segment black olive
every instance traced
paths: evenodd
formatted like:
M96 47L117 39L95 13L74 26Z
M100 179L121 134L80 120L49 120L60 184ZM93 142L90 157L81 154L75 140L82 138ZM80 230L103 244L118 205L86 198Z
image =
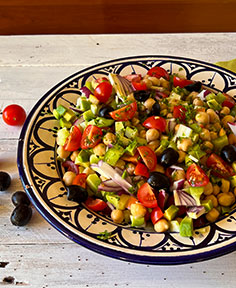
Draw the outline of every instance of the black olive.
M110 106L104 106L100 108L99 112L99 116L105 118L112 118L109 113L110 112L114 111L114 109Z
M28 206L30 205L30 201L26 193L22 191L18 191L13 194L11 200L12 198L12 203L16 206L18 206L22 204L24 204Z
M137 101L142 102L146 101L150 96L151 92L147 90L137 90L133 92L134 96L134 97Z
M169 189L170 185L170 181L168 177L166 175L159 172L151 172L149 177L147 181L150 186L156 190L163 189Z
M184 88L190 92L197 91L195 92L199 92L201 90L202 84L200 81L198 81L192 84L190 84L184 87Z
M21 204L15 208L12 213L11 217L11 221L13 225L18 226L23 226L27 224L30 220L32 216L32 211L31 207L28 206L24 204Z
M86 201L88 197L88 193L86 189L78 185L72 185L67 187L67 199L71 201L73 201L79 203Z
M223 147L221 151L221 156L223 159L224 160L230 163L234 163L232 162L236 161L236 147L233 145L227 145Z
M153 105L151 110L149 114L150 115L155 116L159 116L160 114L160 109L161 111L160 105L158 101L156 101Z
M176 163L179 157L179 153L175 150L172 148L168 148L161 154L160 159L160 164L165 167L165 168L170 166Z
M9 174L5 172L1 171L0 172L0 191L3 191L8 189L11 183L11 178Z

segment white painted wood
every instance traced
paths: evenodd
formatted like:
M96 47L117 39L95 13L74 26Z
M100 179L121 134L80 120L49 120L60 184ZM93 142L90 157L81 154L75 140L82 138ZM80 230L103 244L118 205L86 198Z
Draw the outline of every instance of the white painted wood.
M0 118L0 171L4 170L11 174L12 184L9 190L5 192L0 192L0 262L10 262L4 268L0 268L0 286L14 287L18 285L29 287L109 287L141 287L148 286L164 288L169 287L220 287L230 288L235 286L236 252L216 259L200 263L178 266L153 266L134 264L112 259L92 252L70 241L52 227L34 210L33 217L30 223L25 227L18 228L11 225L9 218L14 207L11 201L11 196L14 191L23 189L18 174L16 162L17 139L21 128L6 126ZM182 56L213 62L232 59L236 57L236 33L216 33L214 34L194 34L96 35L20 36L0 36L0 111L8 104L14 103L21 104L28 113L38 99L52 87L66 77L84 68L97 63L115 58L136 55L159 54ZM14 277L14 283L8 284L2 280L8 276Z

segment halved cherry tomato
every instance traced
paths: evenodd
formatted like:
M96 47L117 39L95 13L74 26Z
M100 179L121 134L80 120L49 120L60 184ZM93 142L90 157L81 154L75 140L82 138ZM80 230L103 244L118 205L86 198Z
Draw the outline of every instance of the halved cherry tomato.
M81 144L81 148L84 149L92 148L96 146L101 140L103 134L101 129L98 127L94 125L88 125L85 129L82 136Z
M4 108L3 112L2 113L3 119L6 124L13 126L21 126L25 121L26 117L26 113L24 109L19 105L15 104L11 104Z
M134 173L136 176L143 176L147 178L149 178L149 174L148 170L146 166L140 162L139 162L135 168Z
M173 83L174 87L180 86L178 87L183 88L188 85L195 83L194 81L186 79L180 78L176 76L174 76L173 79Z
M86 181L87 175L85 173L81 173L77 175L74 179L72 183L72 185L76 185L80 186L84 188L86 188Z
M140 187L137 193L137 195L139 202L143 204L143 206L147 207L148 208L153 208L157 206L157 200L153 191L150 185L146 182Z
M169 80L169 75L167 71L164 68L158 66L151 68L147 73L148 75L158 78L162 78L160 77L167 79L165 80Z
M138 202L137 198L136 198L132 196L131 196L128 201L126 205L126 208L130 210L131 209L131 205L137 203Z
M147 146L139 146L137 149L143 161L149 170L152 171L154 170L157 164L157 159L156 155L152 149Z
M132 103L125 106L121 108L116 110L109 113L114 120L121 121L127 121L133 118L134 115L137 110L137 102L132 102Z
M212 174L213 174L218 177L223 178L228 178L234 175L236 175L235 174L232 167L227 163L219 156L214 153L212 153L208 158L206 163L207 167L211 168L212 170Z
M185 114L187 110L186 109L186 108L181 105L177 105L179 106L174 106L173 111L173 117L180 120L180 121L184 121L185 120L186 114Z
M232 97L225 93L222 94L227 97L226 98L223 102L222 105L223 106L225 106L231 109L232 108L234 107L235 103L235 101Z
M94 95L100 102L105 103L107 102L110 97L112 93L112 86L109 82L105 81L102 82L96 87L94 91Z
M209 181L209 179L207 175L205 173L197 164L193 163L188 168L186 172L186 178L189 184L194 187L199 187L207 185Z
M107 206L107 203L104 201L100 199L95 199L91 197L88 197L86 201L85 200L85 205L90 209L94 211L100 211L104 210Z
M136 79L132 81L132 85L135 90L147 90L147 86L145 82L141 80Z
M129 155L125 154L121 157L122 160L130 162L134 164L138 164L140 157L139 153L137 152L136 151L135 155L131 156L133 155Z
M109 82L108 78L104 77L100 77L102 78L97 78L95 81L96 83Z
M67 151L75 151L79 149L81 145L81 140L82 134L80 130L77 126L73 126L71 129L70 135L68 136L64 145L64 149Z
M149 129L152 128L160 130L161 132L165 132L166 128L166 120L163 118L159 116L150 116L152 117L148 117L143 123L143 126Z
M150 218L151 216L151 220L153 224L153 225L162 218L164 214L163 213L160 207L156 206L158 207L156 207L152 210L151 214Z
M123 77L131 82L134 81L140 82L142 78L141 74L130 74L125 76Z

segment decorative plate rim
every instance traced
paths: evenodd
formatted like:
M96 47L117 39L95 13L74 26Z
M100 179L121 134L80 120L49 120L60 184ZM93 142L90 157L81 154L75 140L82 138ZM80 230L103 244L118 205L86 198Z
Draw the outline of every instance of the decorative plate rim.
M236 79L236 73L207 62L191 58L165 55L141 55L139 56L133 56L113 59L93 65L78 71L67 77L58 83L42 96L36 103L30 112L25 122L20 134L17 152L17 164L21 181L25 190L33 204L39 212L49 223L66 237L83 246L91 250L106 256L122 260L144 264L167 265L185 264L202 261L215 258L232 252L236 249L236 241L222 247L209 251L207 251L192 255L179 255L175 257L171 256L170 257L164 256L149 256L132 254L117 250L94 243L80 236L61 224L58 220L53 217L47 209L45 209L35 195L33 189L30 188L23 163L24 159L23 160L24 139L27 134L26 133L35 112L38 108L41 102L45 100L49 96L59 87L77 75L96 68L103 65L111 64L115 65L119 62L131 60L148 60L148 58L165 59L196 62L196 64L201 64L209 66L217 70L233 75Z

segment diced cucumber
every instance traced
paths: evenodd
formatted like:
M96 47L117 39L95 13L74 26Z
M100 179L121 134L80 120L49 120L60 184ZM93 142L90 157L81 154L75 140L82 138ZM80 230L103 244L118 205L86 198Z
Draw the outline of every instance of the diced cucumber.
M97 192L98 188L99 184L100 186L101 181L99 177L98 178L97 174L89 174L86 179L86 182L87 184L93 192Z
M75 113L71 110L67 110L63 116L64 119L69 122L72 122L76 117Z
M130 215L131 223L131 227L139 227L144 225L145 224L145 220L144 217L136 217L132 215Z
M98 106L94 104L91 104L90 108L93 114L96 115L97 115L98 111Z
M66 113L67 109L67 108L62 105L60 105L55 109L60 117L61 117Z
M125 149L119 145L115 145L115 146L109 149L105 154L104 161L110 165L112 166L116 166L115 165L119 159L123 154L125 151Z
M165 218L170 221L174 219L176 216L179 210L179 208L174 205L172 205L167 209L165 210L164 215Z
M108 195L110 194L106 195L106 200L110 203L116 208L118 207L118 203L120 199L121 198L117 195Z
M137 128L126 127L125 131L125 135L127 138L134 139L136 136L137 138L138 132Z
M147 140L145 138L137 137L136 136L137 144L141 146L146 146L147 144Z
M84 120L88 122L89 121L95 118L96 117L92 111L90 110L88 110L84 112L83 115Z
M91 106L91 102L85 97L79 97L77 103L78 108L82 111L84 112L85 111L89 110Z
M72 123L71 122L66 120L67 119L61 118L60 117L59 123L62 128L64 128L64 127L69 129L70 128L72 127Z
M170 221L170 229L169 227L170 232L179 232L180 230L180 225L178 221L177 220L174 220Z
M61 146L64 146L65 143L67 138L68 137L70 133L67 129L68 128L63 128L59 130L58 129L57 136L57 144Z
M75 160L75 164L81 164L85 162L89 162L89 160L90 154L85 150L81 150L77 156Z
M130 145L131 144L131 140L121 135L117 134L117 143L125 148L126 147Z
M173 138L173 141L176 141L177 138L187 138L191 137L192 131L194 131L190 128L182 124L180 124L179 129L178 128L177 132Z
M192 218L191 218L187 216L184 217L186 218L183 218L180 224L180 235L184 237L189 237L193 236L193 222Z
M220 111L222 108L222 106L214 99L210 99L212 100L207 101L207 105L210 106L208 107L214 110Z
M119 201L118 202L117 209L124 210L125 210L127 204L130 198L130 195L124 194L123 193L120 197Z
M228 138L227 135L223 135L225 136L222 136L212 140L212 142L214 146L214 150L218 153L220 152L223 147L229 144Z
M115 130L116 134L122 136L120 135L124 136L125 128L124 124L122 124L124 123L120 121L116 121L115 124Z
M101 128L102 127L107 127L111 126L114 122L114 120L113 119L109 119L101 117L96 117L96 119L91 120L86 124L89 125L94 125Z
M126 147L125 151L129 154L133 156L135 153L137 146L137 140L136 139Z
M98 163L100 159L94 154L92 154L89 159L90 164L97 164Z

